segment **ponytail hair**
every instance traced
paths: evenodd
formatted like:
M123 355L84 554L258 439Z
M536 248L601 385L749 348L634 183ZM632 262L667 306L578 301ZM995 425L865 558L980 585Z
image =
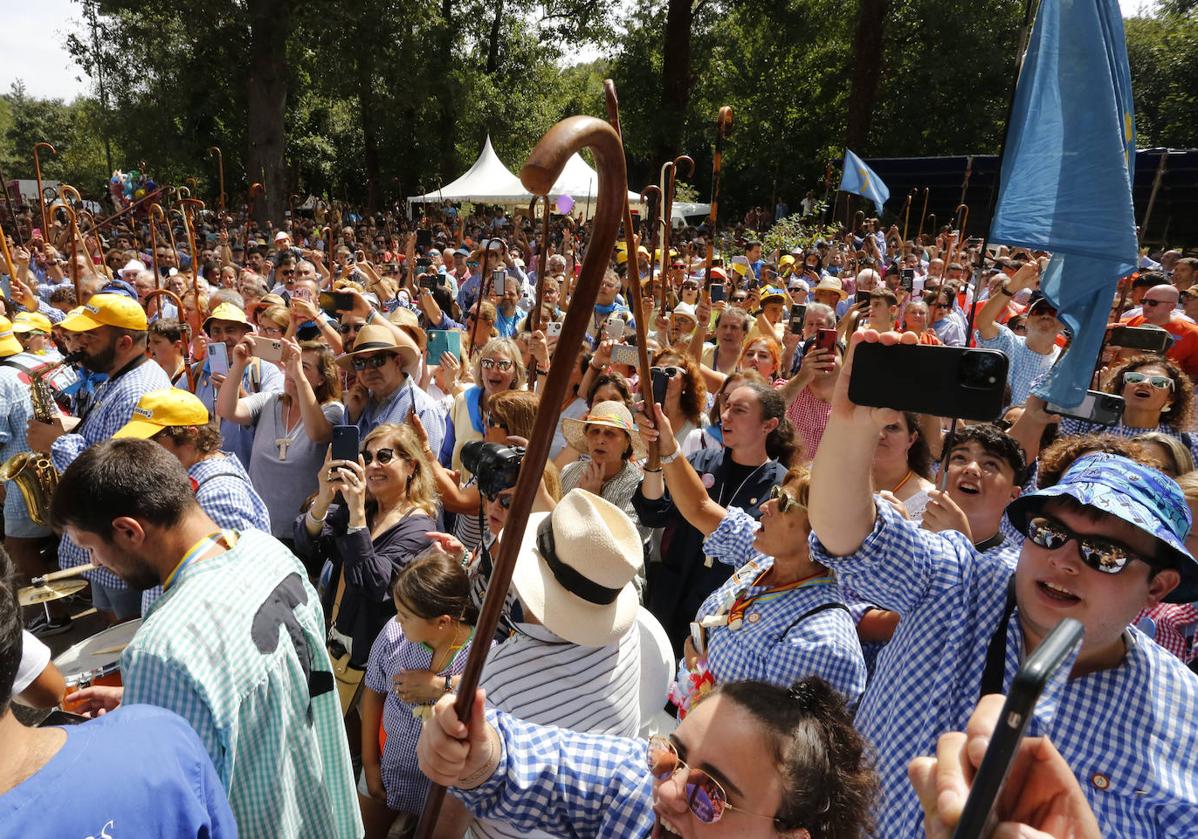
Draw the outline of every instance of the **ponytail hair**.
M471 598L469 577L460 562L435 544L418 555L399 571L392 586L392 595L417 617L432 620L445 615L473 626L478 618L478 610Z
M749 381L738 385L736 389L749 389L756 395L761 411L761 420L778 419L778 424L768 435L765 442L766 451L768 456L787 466L791 464L798 452L799 445L796 441L794 427L786 416L786 404L779 391L767 384Z

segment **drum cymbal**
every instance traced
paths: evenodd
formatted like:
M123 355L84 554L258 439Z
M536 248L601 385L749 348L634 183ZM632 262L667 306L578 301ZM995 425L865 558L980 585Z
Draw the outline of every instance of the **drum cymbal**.
M19 602L22 607L35 605L63 598L74 594L85 588L88 583L84 580L63 580L59 581L52 581L39 586L28 586L20 588L18 592Z

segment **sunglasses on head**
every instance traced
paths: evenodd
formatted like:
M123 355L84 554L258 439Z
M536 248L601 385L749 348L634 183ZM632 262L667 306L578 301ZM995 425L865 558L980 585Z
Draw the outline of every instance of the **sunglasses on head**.
M1147 383L1152 387L1158 389L1172 389L1174 386L1174 382L1171 377L1163 375L1155 375L1132 371L1128 371L1123 374L1123 379L1126 384L1132 384Z
M723 786L706 772L689 767L680 757L672 741L662 735L653 735L649 740L647 755L648 768L655 779L661 782L668 782L680 771L687 773L684 785L687 804L692 814L703 823L711 824L719 821L726 811L734 810L749 815L771 819L780 830L779 820L774 816L750 812L730 804Z
M483 494L483 496L488 502L495 503L497 502L502 509L509 510L513 502L514 497L512 494L504 495L491 495Z
M362 371L368 368L373 368L377 369L383 367L390 359L389 355L384 354L367 358L357 357L352 360L352 366L355 371Z
M1047 550L1057 550L1073 539L1077 542L1079 555L1086 565L1099 572L1112 575L1121 572L1133 559L1147 560L1127 547L1102 538L1077 534L1060 522L1045 516L1037 516L1029 519L1025 525L1024 533L1032 543Z
M483 358L480 362L481 368L485 370L497 369L503 372L510 370L514 364L511 360L501 359Z
M792 495L784 490L780 485L774 485L769 492L768 500L778 501L778 511L785 514L795 509L804 509L804 505Z
M363 463L368 466L372 464L375 460L381 465L389 464L396 456L394 450L389 448L378 449L374 454L368 450L362 452Z

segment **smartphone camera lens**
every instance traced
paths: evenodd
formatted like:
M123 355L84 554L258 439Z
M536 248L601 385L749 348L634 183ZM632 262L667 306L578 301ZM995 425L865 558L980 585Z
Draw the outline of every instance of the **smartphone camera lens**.
M960 382L963 388L984 390L994 386L1005 378L1001 354L989 352L970 352L963 356L960 369Z

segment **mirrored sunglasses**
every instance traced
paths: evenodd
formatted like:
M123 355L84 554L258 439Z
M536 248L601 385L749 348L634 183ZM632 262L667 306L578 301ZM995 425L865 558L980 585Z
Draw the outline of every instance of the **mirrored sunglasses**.
M485 370L497 369L503 372L510 370L514 364L511 360L501 359L483 358L480 362L481 368Z
M1175 383L1171 377L1163 375L1154 375L1133 371L1128 371L1123 374L1123 379L1126 384L1132 384L1147 383L1152 387L1158 389L1172 389Z
M1118 574L1134 559L1146 560L1126 547L1097 537L1078 535L1062 523L1044 516L1029 518L1025 527L1025 534L1032 543L1047 550L1057 550L1072 540L1077 542L1080 557L1085 564L1096 571L1106 574Z

